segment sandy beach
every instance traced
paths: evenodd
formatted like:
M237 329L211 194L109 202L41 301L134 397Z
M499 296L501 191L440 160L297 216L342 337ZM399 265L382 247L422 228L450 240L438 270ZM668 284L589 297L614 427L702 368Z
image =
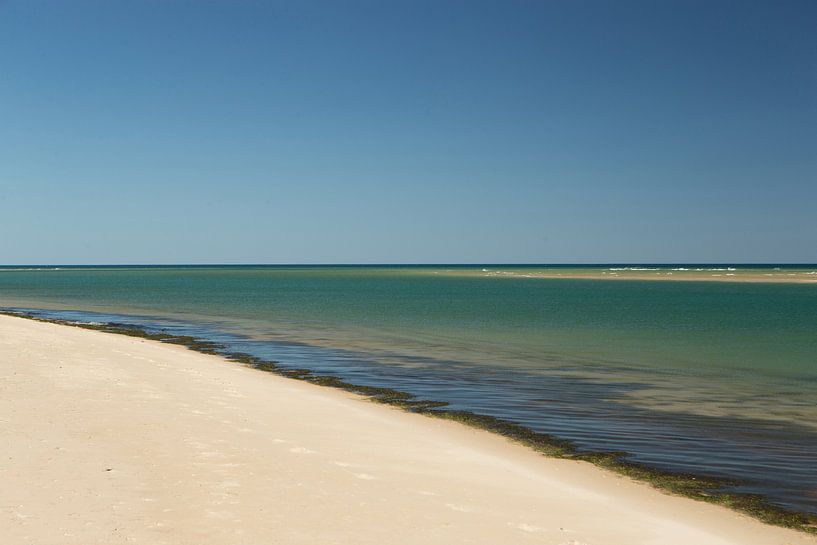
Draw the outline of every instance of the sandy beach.
M157 342L0 315L0 513L0 537L3 543L40 545L106 543L205 544L526 543L562 545L707 544L814 544L814 537L761 523L721 507L667 495L582 462L550 459L492 434L453 423L402 412L346 393L268 374L220 358Z
M485 277L524 278L539 279L607 280L612 281L659 281L692 282L751 283L780 284L817 284L817 276L813 270L806 270L794 272L748 272L744 270L730 269L738 272L700 272L687 269L682 271L664 270L630 270L624 269L616 270L587 267L583 269L566 272L556 270L550 271L496 271L486 270L480 273L469 272L465 273L457 271L449 274L471 276L478 274Z

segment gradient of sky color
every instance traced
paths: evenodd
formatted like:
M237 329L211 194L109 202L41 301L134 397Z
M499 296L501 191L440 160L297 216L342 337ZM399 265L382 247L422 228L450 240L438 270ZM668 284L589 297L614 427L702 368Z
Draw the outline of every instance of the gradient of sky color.
M258 2L248 1L0 0L0 264L47 263L724 262L817 262L817 1L803 1L384 1Z

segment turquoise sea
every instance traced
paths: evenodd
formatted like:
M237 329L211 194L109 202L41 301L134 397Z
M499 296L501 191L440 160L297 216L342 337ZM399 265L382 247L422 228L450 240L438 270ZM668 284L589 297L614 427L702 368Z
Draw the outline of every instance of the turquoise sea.
M285 366L305 367L359 384L394 387L428 399L449 401L453 407L496 416L573 441L582 450L626 451L632 459L661 469L729 478L738 490L762 494L780 506L817 514L817 282L817 266L666 265L532 266L481 265L477 266L270 266L0 267L0 308L34 309L42 315L72 320L118 322L219 340L232 349L273 359Z

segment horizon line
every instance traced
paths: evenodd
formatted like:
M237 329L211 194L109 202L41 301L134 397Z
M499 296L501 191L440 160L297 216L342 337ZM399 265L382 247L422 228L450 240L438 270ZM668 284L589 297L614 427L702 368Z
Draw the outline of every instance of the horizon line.
M249 266L266 267L380 267L396 266L405 267L416 266L439 267L452 266L456 267L481 266L556 266L563 267L567 266L584 267L611 266L664 266L675 265L698 266L714 265L755 266L817 266L817 262L698 262L669 261L665 262L590 262L586 263L564 262L474 262L447 263L437 262L394 262L372 263L343 262L333 263L254 263L250 262L234 263L84 263L40 263L0 264L0 268L41 267L191 267L245 267Z

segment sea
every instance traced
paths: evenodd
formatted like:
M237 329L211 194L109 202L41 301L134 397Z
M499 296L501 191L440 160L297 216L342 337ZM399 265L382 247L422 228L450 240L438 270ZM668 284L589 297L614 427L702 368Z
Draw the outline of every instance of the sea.
M429 400L449 402L450 408L498 417L572 442L580 452L621 452L628 459L659 470L722 478L731 490L762 495L773 505L817 515L817 265L666 264L662 265L476 265L377 265L0 266L0 307L69 321L124 324L219 342L229 351L249 353L291 367L339 377L354 384L395 388Z

